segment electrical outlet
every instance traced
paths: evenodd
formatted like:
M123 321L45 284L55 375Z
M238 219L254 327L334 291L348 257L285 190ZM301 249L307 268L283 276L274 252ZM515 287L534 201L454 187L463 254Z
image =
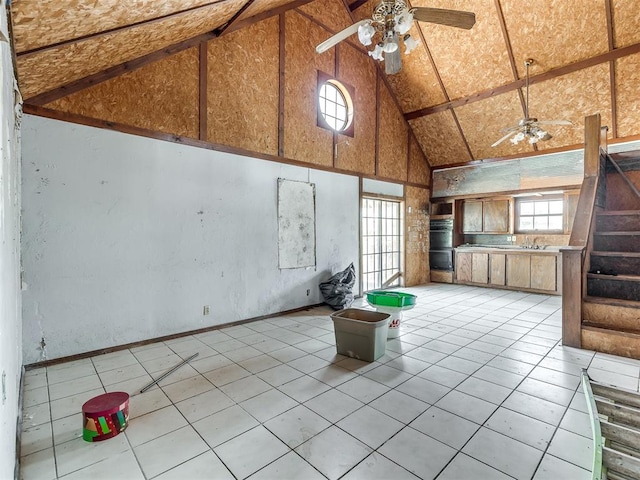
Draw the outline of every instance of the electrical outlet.
M307 289L306 294L308 297L310 294L310 289Z
M205 305L203 308L203 315L209 315L210 313L210 309L209 305Z

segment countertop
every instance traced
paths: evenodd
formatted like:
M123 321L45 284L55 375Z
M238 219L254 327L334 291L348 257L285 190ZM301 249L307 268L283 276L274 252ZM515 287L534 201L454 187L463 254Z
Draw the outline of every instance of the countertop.
M560 249L565 247L559 246L539 246L539 248L527 248L517 245L498 245L476 244L464 244L454 248L460 251L505 251L521 253L559 253Z

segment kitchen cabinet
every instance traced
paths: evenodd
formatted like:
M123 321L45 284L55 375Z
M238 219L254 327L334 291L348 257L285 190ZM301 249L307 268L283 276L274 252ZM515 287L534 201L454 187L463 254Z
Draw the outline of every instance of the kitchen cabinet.
M504 234L510 233L510 205L508 199L499 199L495 200L467 200L462 203L462 229L463 233L481 233Z
M488 283L489 263L489 253L472 253L472 262L471 281L474 283L481 283L485 284Z
M492 285L504 286L506 278L506 255L499 253L490 253L490 264L489 283Z
M531 270L530 266L531 260L531 255L513 254L506 254L506 284L509 286L521 288L530 288L531 284L530 280Z
M468 283L472 281L472 252L457 252L455 257L455 261L456 281L460 283Z
M561 284L558 279L561 275L559 257L559 253L555 251L527 250L512 248L482 247L460 247L455 249L455 263L456 283L493 286L499 288L560 294Z
M483 201L464 201L462 207L462 228L464 233L481 233L483 230Z
M557 274L556 270L557 266L557 258L554 256L531 255L531 288L541 290L556 291L557 287Z
M483 233L509 233L509 200L504 199L502 200L487 200L483 201Z

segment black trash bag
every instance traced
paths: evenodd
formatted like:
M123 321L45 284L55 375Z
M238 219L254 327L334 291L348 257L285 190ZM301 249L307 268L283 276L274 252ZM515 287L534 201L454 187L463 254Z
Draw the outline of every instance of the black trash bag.
M356 278L355 269L352 262L346 269L335 274L326 281L319 284L320 291L323 297L324 301L334 309L339 310L350 307L354 300L354 295L352 291Z

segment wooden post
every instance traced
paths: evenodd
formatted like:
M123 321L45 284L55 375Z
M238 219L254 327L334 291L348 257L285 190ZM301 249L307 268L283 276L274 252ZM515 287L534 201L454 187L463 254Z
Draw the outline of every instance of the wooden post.
M584 177L596 177L599 175L600 151L601 120L600 113L585 117L585 136L584 159Z
M583 247L568 247L560 249L562 257L562 343L565 346L581 348L582 299L582 257Z

